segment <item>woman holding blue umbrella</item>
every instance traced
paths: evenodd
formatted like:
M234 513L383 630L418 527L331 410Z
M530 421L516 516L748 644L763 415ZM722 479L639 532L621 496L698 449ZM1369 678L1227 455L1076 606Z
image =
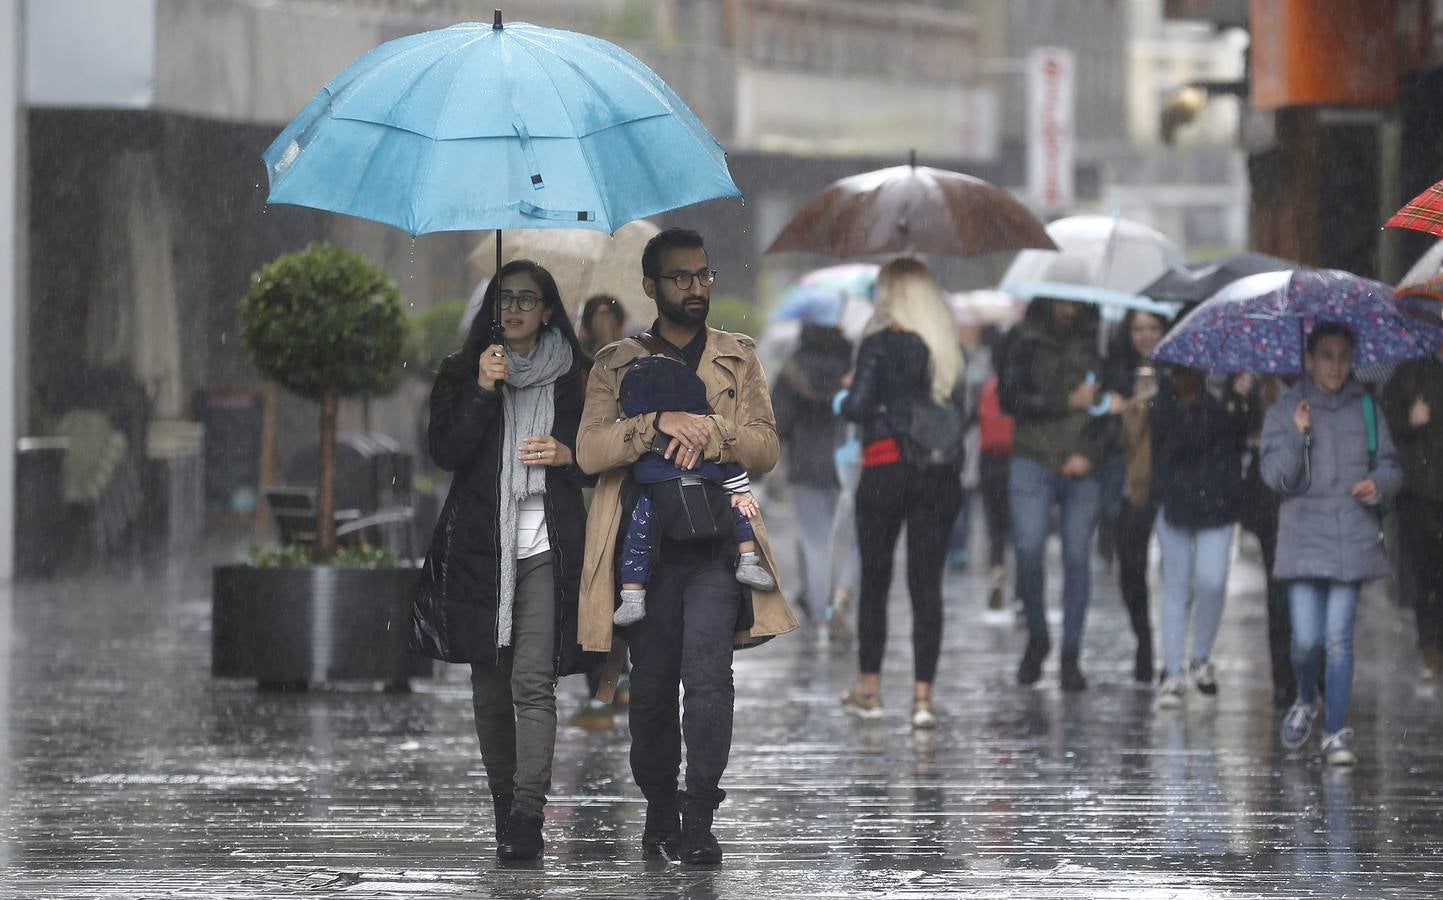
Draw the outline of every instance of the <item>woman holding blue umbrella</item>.
M518 260L505 265L489 287L461 349L442 362L430 399L429 446L436 466L455 474L426 558L413 614L412 646L421 653L444 661L470 664L476 729L494 805L498 856L506 860L535 860L544 848L541 833L556 733L556 677L587 669L576 639L577 607L586 515L581 492L584 477L573 459L589 361L581 351L551 275L534 261ZM492 328L499 316L505 339L493 343Z
M1389 573L1379 525L1379 506L1398 491L1402 476L1388 427L1361 385L1351 377L1356 338L1352 329L1337 322L1321 322L1306 336L1305 375L1270 409L1265 421L1262 444L1262 478L1282 496L1274 576L1286 581L1292 622L1292 658L1298 694L1281 727L1281 743L1291 751L1306 743L1319 712L1318 671L1325 663L1322 751L1327 764L1344 766L1356 763L1353 730L1346 725L1352 684L1354 623L1361 584Z

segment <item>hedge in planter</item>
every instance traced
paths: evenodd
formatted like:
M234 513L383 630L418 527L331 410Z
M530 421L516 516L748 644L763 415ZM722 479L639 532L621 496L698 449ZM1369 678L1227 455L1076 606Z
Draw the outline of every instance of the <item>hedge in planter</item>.
M335 554L335 444L338 407L341 397L385 393L399 384L407 327L397 286L386 273L355 253L328 244L313 244L302 251L283 255L257 272L239 308L244 344L261 373L291 392L320 403L320 434L315 561L323 564Z
M320 401L320 425L316 541L309 551L283 547L271 565L253 563L218 567L213 572L212 673L219 676L254 677L264 684L283 685L345 679L374 679L402 685L409 675L429 673L430 664L406 653L407 627L419 573L413 566L359 554L360 561L336 558L334 473L337 414L340 397L384 392L399 384L406 327L397 286L383 271L345 249L322 244L280 257L257 272L239 308L244 342L259 371L301 397Z

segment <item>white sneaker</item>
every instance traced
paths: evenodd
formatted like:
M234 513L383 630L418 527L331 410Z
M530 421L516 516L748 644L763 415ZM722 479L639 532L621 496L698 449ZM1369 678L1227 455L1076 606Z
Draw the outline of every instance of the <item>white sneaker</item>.
M1215 697L1218 692L1218 687L1214 665L1208 660L1194 661L1191 666L1191 673L1195 687L1202 694L1209 697Z
M1180 674L1167 675L1158 688L1154 705L1159 709L1177 709L1183 705L1187 687L1187 679Z
M938 722L931 700L918 700L914 699L911 718L912 728L917 729L936 729Z
M1327 764L1331 766L1351 766L1357 763L1357 755L1352 748L1353 742L1353 730L1346 727L1331 735L1324 735L1321 746L1322 753Z

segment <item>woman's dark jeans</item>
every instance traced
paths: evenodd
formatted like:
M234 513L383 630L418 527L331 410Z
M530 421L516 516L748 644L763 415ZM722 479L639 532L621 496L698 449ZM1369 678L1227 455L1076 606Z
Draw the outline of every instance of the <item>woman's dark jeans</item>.
M887 636L887 606L897 539L904 523L907 527L907 578L913 613L913 640L915 681L934 682L943 631L942 581L947 547L947 535L960 509L962 494L959 469L955 466L917 467L903 462L863 469L856 497L856 525L862 561L862 577L858 611L859 665L862 674L875 674L881 671Z
M649 802L671 803L676 800L683 742L686 750L686 799L715 809L726 796L719 784L728 763L732 737L735 693L732 668L733 644L743 592L731 564L737 549L728 539L693 547L665 542L648 591L646 617L626 628L632 663L629 721L632 740L630 758L634 779ZM678 706L679 687L684 697Z

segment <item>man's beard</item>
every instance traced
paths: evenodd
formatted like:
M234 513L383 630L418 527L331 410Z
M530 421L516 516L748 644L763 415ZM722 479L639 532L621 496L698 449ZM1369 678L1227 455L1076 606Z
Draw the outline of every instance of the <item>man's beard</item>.
M675 325L688 328L704 325L709 312L709 302L707 298L696 295L689 295L676 303L664 298L659 298L658 309L660 315ZM702 307L698 310L691 310L686 307L686 303L693 300L701 301Z

